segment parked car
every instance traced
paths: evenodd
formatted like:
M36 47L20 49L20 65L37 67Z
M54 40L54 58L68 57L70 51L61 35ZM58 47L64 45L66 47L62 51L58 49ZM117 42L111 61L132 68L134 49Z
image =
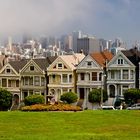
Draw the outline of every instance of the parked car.
M102 106L102 110L115 110L114 106Z
M136 103L138 104L133 104L132 106L125 108L128 110L140 110L140 103Z

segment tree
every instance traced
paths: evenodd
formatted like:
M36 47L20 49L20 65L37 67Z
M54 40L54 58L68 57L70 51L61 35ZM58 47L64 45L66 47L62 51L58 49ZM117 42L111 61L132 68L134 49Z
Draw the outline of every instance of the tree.
M137 101L139 98L140 100L140 89L136 89L132 88L127 90L124 92L124 98L126 103L130 105L138 102Z
M11 92L10 92L5 89L0 88L0 111L4 111L10 109L10 108L12 104L12 96Z
M89 92L88 99L90 103L100 103L101 101L101 89L93 89L93 90ZM103 102L105 102L108 98L107 92L104 90L103 91Z
M44 104L45 102L44 96L40 95L32 95L25 97L24 101L25 105L29 105L40 104Z
M65 94L61 95L60 100L61 100L69 104L76 102L78 98L76 93L70 92L66 92L68 93L63 93Z

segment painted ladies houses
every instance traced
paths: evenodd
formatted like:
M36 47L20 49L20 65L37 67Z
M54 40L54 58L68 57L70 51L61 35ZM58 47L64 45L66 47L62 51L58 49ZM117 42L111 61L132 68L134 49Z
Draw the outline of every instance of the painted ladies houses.
M81 101L83 109L84 108L91 108L91 106L89 102L88 101L88 95L90 91L95 88L103 88L104 82L105 81L103 81L105 77L104 76L104 71L106 66L106 62L109 62L112 58L113 57L112 53L108 52L109 51L106 51L102 52L98 52L92 53L88 55L81 61L77 67L77 71L76 72L78 77L77 82L77 92L79 97L79 101Z
M71 92L76 92L76 67L79 63L85 56L84 54L76 53L77 54L68 55L64 55L60 56L48 67L47 71L49 79L48 90L49 97L50 96L54 96L55 100L58 101L59 101L61 95L66 92L73 91Z
M3 88L7 89L9 91L13 94L13 108L14 106L15 105L19 105L22 100L24 100L25 97L33 94L37 94L44 95L45 100L46 99L47 89L47 81L48 81L46 68L57 58L55 57L46 57L48 58L40 59L24 59L17 61L11 61L7 63L1 68L0 73L0 87Z
M135 88L135 66L120 50L112 59L107 65L107 75L108 73L107 80L107 90L109 97L110 103L108 104L114 104L116 97L122 98L123 96L124 91L130 88Z

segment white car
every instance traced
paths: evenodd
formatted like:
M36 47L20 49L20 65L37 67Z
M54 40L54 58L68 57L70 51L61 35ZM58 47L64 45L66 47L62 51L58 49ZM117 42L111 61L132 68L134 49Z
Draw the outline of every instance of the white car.
M138 104L134 104L130 107L125 108L128 110L140 110L140 103L136 103Z
M114 106L102 106L102 108L101 106L102 110L115 110Z

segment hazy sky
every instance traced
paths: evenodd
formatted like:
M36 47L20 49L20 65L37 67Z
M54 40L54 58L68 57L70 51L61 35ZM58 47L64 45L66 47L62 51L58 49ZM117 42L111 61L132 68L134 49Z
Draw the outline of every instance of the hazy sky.
M140 27L139 29L140 21L139 15L140 13L140 0L0 0L0 39L3 37L11 36L15 37L20 36L24 33L28 33L36 35L55 35L59 36L63 34L68 34L75 30L80 30L86 33L92 34L99 38L109 39L113 40L117 37L120 37L129 44L133 44L136 40L140 41Z

